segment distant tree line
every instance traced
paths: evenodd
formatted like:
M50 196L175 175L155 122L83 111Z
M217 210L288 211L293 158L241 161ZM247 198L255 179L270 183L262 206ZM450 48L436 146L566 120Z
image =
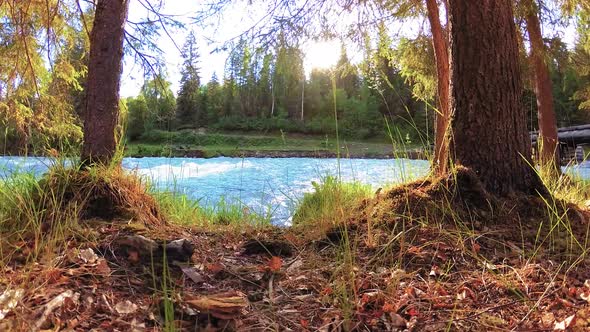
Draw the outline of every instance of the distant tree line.
M297 45L290 45L280 34L273 49L258 48L244 40L238 41L227 58L225 71L220 79L216 74L204 85L199 72L200 60L196 38L190 33L182 50L184 61L181 73L180 87L176 99L165 74L159 73L146 81L138 96L126 99L128 112L127 135L131 140L140 140L143 134L152 130L175 130L205 128L214 130L275 132L282 131L327 135L335 134L337 117L340 134L346 137L362 139L390 135L430 144L433 140L434 119L436 114L437 80L431 36L421 35L414 39L403 38L394 44L385 26L381 25L373 40L366 35L362 61L357 64L351 63L344 45L337 51L341 56L333 68L314 68L306 78L303 61L304 53ZM555 101L554 108L560 127L590 122L588 112L583 110L583 99L579 97L581 89L589 83L588 77L579 74L575 61L583 52L580 48L570 51L560 38L545 39L549 59L548 63ZM534 90L534 76L528 61L522 61L521 66L525 84L523 108L527 110L527 125L530 130L537 130L537 105Z
M345 46L332 51L340 53L340 58L333 68L313 68L307 78L304 71L303 52L297 45L289 45L280 35L275 49L261 49L249 44L244 40L239 41L227 58L225 71L221 80L215 73L207 84L202 84L199 72L199 56L195 37L190 33L183 48L184 63L181 73L180 89L175 103L170 85L162 74L147 80L138 97L127 99L128 113L128 136L132 139L139 139L142 133L153 129L166 130L204 127L221 130L262 131L285 131L318 134L335 134L337 116L339 129L345 137L365 138L383 135L387 130L387 124L401 128L407 133L426 135L432 119L428 117L428 104L413 95L411 82L402 76L400 63L396 62L395 53L383 27L376 44L385 49L371 48L368 39L363 62L359 64L351 64Z
M433 45L433 33L423 32L413 39L393 39L384 22L371 35L357 36L356 40L364 40L363 60L352 64L344 48L333 51L340 53L340 59L334 68L313 70L307 78L304 73L303 52L298 45L279 32L273 37L274 45L265 49L245 40L237 41L229 55L224 72L213 76L205 85L199 71L199 46L194 36L190 34L183 48L184 61L179 91L174 94L163 70L152 71L138 96L124 101L122 116L127 137L140 140L143 134L152 130L174 130L203 127L218 130L286 131L330 135L336 131L336 117L340 133L347 137L363 138L401 133L410 135L412 140L433 141L434 115L440 113L436 58ZM3 152L12 154L45 153L50 149L78 151L83 140L82 119L90 102L84 102L87 91L104 90L103 86L87 87L91 30L97 7L91 6L82 11L76 0L60 1L49 7L42 3L11 0L0 4L0 144ZM576 19L578 37L574 46L568 49L560 38L552 36L543 40L553 95L555 116L559 127L589 122L590 96L590 63L589 22L587 10L569 10ZM520 65L524 80L523 105L528 117L527 124L529 130L538 129L533 63L530 59L526 32L519 31ZM133 39L128 33L127 47L139 47L140 39ZM520 17L527 17L520 8L516 14ZM424 14L424 3L420 1L420 13ZM97 113L95 121L105 116Z

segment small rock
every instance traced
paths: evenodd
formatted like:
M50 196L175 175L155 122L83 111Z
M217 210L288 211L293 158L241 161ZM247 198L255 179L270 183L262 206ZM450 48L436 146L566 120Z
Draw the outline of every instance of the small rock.
M180 261L185 262L189 260L194 252L194 246L189 240L183 239L179 239L165 244L164 245L166 252L167 259L170 261Z

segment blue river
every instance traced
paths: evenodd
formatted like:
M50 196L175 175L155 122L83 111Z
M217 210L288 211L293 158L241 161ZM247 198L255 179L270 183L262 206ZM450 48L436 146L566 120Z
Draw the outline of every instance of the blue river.
M340 175L343 181L357 181L369 184L377 188L418 178L428 173L429 163L423 160L395 159L381 160L373 159L333 159L295 158L231 158L222 157L210 159L190 158L124 158L123 167L129 171L144 177L160 190L178 192L198 201L201 206L215 207L220 200L245 207L264 216L271 216L272 223L285 225L289 224L293 213L304 193L313 191L312 181L320 183L324 177ZM53 164L50 158L20 157L0 157L0 177L5 178L16 172L30 172L40 176ZM590 178L590 167L582 164L567 170L585 178Z

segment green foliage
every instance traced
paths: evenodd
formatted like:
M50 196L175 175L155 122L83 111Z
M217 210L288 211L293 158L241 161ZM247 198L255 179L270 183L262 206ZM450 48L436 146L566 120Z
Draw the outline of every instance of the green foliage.
M0 2L0 17L2 17L0 33L0 110L0 143L4 148L3 153L39 153L51 148L66 150L77 147L82 137L79 118L76 113L77 96L81 90L86 71L85 62L88 40L81 28L80 20L84 19L86 15L78 12L72 0L61 1L33 2L11 0ZM46 40L45 35L50 35L52 40Z
M348 97L356 96L358 93L359 79L356 66L351 64L347 55L345 44L341 44L341 54L339 59L336 65L336 86L341 89L345 91Z
M293 225L299 225L330 226L336 224L341 221L353 211L363 199L370 197L371 193L371 186L357 182L349 183L344 183L332 176L328 176L320 184L313 182L314 192L305 194L300 203L293 217Z
M425 100L433 100L437 92L437 83L434 59L434 53L431 38L423 36L419 36L413 40L402 38L395 52L395 58L398 59L401 70L401 75L412 84L414 95L420 99Z
M156 77L145 82L141 89L141 94L145 100L148 110L146 129L170 129L172 126L175 118L176 110L176 100L173 93L170 88L171 84L170 82L166 81L163 74L158 74Z
M574 98L580 101L580 108L587 111L590 110L590 8L587 7L582 10L578 11L578 31L580 36L576 45L573 57L575 65L575 68L586 83L578 89L574 96Z
M147 104L143 95L140 95L136 98L128 98L127 101L128 114L127 121L127 129L126 133L128 138L131 140L137 140L146 130L146 125L148 113L149 112Z
M207 117L207 124L215 123L223 114L223 93L221 85L218 81L216 73L214 73L211 79L207 85L206 85L203 93L204 97L201 101L205 103L201 106L206 109Z
M178 93L176 115L179 123L184 125L194 123L198 125L204 125L207 120L207 114L205 109L201 108L201 103L200 78L197 66L199 55L197 51L196 39L192 31L188 36L183 49L184 64L181 72L180 89Z
M141 136L141 141L146 143L159 144L193 145L202 146L228 145L233 146L259 146L273 144L280 144L280 138L277 138L265 136L258 137L254 136L247 137L222 135L218 134L203 134L190 130L185 130L172 132L157 130L152 130Z

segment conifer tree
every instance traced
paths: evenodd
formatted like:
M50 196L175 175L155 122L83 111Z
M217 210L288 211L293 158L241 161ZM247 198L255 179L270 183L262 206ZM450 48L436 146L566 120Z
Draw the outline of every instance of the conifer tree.
M194 123L199 126L204 125L206 121L206 110L200 108L200 79L198 65L199 57L197 43L194 33L191 31L188 35L182 50L182 55L184 60L181 72L180 89L178 93L176 115L178 121L180 125L185 125Z

